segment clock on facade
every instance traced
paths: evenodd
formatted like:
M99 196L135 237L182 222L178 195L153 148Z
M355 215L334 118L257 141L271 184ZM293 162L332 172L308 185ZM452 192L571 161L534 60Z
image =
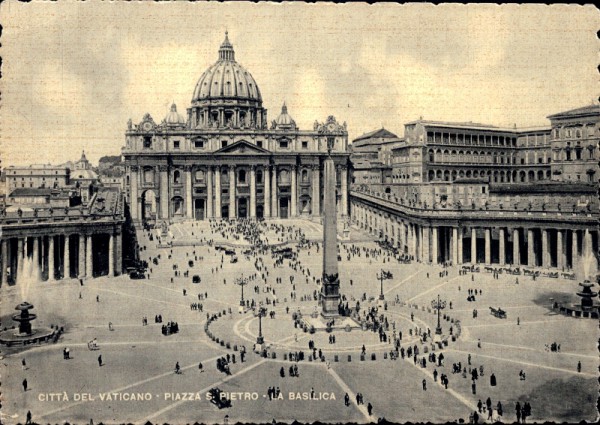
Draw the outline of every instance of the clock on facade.
M148 121L147 121L142 124L142 129L145 131L150 131L152 128L152 123Z

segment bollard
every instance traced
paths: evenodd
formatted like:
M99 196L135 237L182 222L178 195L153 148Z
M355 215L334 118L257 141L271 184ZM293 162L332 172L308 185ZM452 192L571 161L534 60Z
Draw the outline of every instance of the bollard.
M334 362L338 362L339 360L337 353L335 356L334 354Z
M387 357L387 352L384 352L383 357L385 359L387 359L388 355Z
M348 355L348 362L351 362L351 355Z
M221 346L225 346L225 344L223 340L221 340L220 343Z
M312 355L309 355L308 358L309 362L312 362L313 360Z
M226 344L226 348L229 349L231 349L230 343L228 341Z
M277 355L276 357L276 352L273 352L271 357L273 358L271 359L276 359Z
M363 361L365 360L365 356L362 354L361 353L360 360Z
M374 361L376 360L376 355L377 354L373 353L371 355L371 360Z

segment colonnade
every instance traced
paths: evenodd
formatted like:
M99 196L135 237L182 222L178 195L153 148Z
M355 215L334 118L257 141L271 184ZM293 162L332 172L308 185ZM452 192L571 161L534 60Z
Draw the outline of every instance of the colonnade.
M594 256L598 249L598 233L596 228L568 228L562 223L557 223L555 228L551 223L543 225L539 223L500 224L487 226L477 223L455 224L457 220L449 220L449 223L428 223L418 218L411 219L387 213L367 205L353 202L350 206L351 219L354 224L378 238L387 242L398 248L403 253L409 255L418 261L429 263L477 264L518 267L540 267L548 269L571 270L581 267Z
M122 234L118 232L91 234L81 233L66 233L11 237L7 235L0 240L0 284L14 283L21 284L43 281L54 281L69 278L91 278L98 275L114 276L121 274L123 253L122 240Z

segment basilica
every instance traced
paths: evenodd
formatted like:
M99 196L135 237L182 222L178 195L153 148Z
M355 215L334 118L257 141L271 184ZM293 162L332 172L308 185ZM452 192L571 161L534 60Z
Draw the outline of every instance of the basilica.
M332 115L323 122L315 121L312 130L299 130L284 102L278 118L269 122L259 87L250 73L236 61L234 49L226 34L218 52L218 60L200 76L185 115L179 113L174 103L165 118L159 124L147 113L137 125L128 120L125 145L122 150L126 169L125 190L132 218L137 222L152 221L203 220L213 218L264 218L317 217L321 216L323 189L322 162L330 154L336 165L336 194L338 214L344 216L348 210L349 153L346 122L340 125Z

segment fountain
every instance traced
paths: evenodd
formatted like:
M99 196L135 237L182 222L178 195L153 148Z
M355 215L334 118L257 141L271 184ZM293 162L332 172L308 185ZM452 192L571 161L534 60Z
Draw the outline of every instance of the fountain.
M30 312L35 306L25 301L15 307L20 313L12 315L12 320L18 323L18 328L15 332L13 325L12 329L5 328L0 333L0 343L9 347L15 345L26 345L34 343L48 342L52 340L56 341L64 329L40 327L32 328L31 322L37 318L37 315Z
M598 306L594 306L593 302L593 298L598 297L598 292L594 292L590 289L593 285L588 279L582 283L578 284L584 289L576 294L581 298L581 311L591 311L598 310Z
M594 285L588 280L584 280L584 282L579 284L583 289L576 293L581 299L580 304L560 304L556 302L552 305L553 309L558 308L561 313L571 317L584 318L591 318L598 319L600 316L600 306L594 304L593 299L598 296L598 292L592 291L591 289Z
M16 306L15 310L18 310L22 313L13 315L12 318L15 321L19 323L19 329L18 336L29 336L33 335L31 323L38 316L28 311L34 308L34 306L26 301Z

